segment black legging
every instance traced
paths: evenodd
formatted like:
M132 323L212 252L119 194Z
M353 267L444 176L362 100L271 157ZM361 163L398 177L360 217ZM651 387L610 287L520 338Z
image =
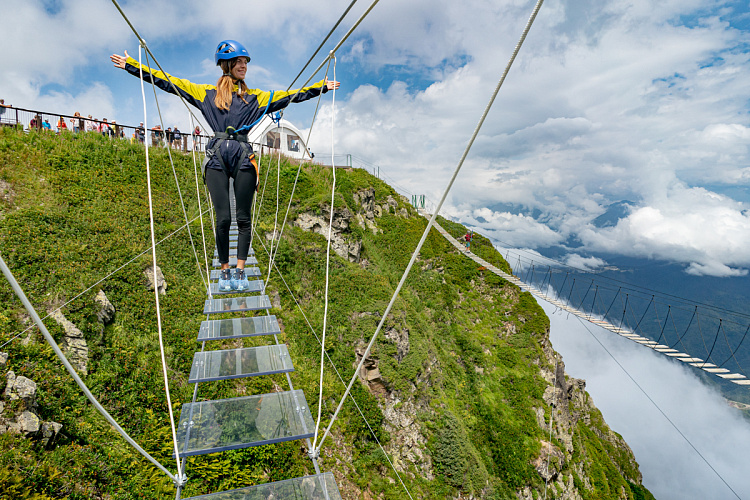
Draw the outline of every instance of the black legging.
M205 180L215 209L216 223L216 244L220 263L226 265L229 261L229 233L231 222L230 200L229 193L229 176L222 170L206 168ZM247 260L252 233L251 216L252 201L255 193L257 177L254 167L249 169L237 169L234 179L234 190L236 202L236 214L238 230L238 247L237 256L238 260Z

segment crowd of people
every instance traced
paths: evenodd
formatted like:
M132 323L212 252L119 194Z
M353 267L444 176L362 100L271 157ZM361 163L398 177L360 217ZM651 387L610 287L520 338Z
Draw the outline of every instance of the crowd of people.
M52 117L52 124L49 119L36 112L28 123L28 130L45 130L60 133L67 131L75 133L84 132L94 132L110 138L117 138L144 143L149 131L153 147L168 147L187 151L188 144L187 137L177 126L163 130L161 125L156 125L147 130L142 122L136 128L120 125L114 120L110 121L106 118L98 119L89 114L86 118L76 111L72 117ZM13 106L5 104L4 99L0 99L0 122L4 125L16 125L23 119L19 117L14 119L6 115L6 111ZM193 132L193 144L196 149L201 149L202 140L200 127L196 126Z

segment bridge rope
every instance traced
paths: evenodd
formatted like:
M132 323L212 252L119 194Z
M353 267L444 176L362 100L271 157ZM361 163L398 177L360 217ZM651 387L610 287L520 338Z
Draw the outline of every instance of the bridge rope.
M377 436L353 395L349 393L349 397L366 425L371 435L376 442L398 479L410 499L413 498L390 458L386 452ZM319 345L323 345L320 338L314 328L311 324L302 306L284 277L282 272L274 262L273 266L286 289L305 321L310 331L313 335ZM338 379L345 388L346 384L337 367L331 358L327 351L323 350L326 358L335 372ZM262 247L267 253L268 251L265 245L259 238Z
M49 319L55 313L61 310L96 287L116 274L126 267L131 264L151 250L150 246L104 276L70 299L63 303L55 309L49 311L47 315L41 318L42 321ZM33 323L17 333L7 341L0 346L1 349L32 329L37 326ZM186 228L186 225L182 225L157 242L157 246L171 238ZM199 216L195 216L189 223L195 222Z
M169 387L169 383L163 337L157 273L156 240L155 234L151 175L148 146L148 141L144 141L145 147L146 173L149 210L149 220L152 249L153 280L159 343L166 398L167 402L174 449L176 457L177 469L177 484L182 483L183 479L182 470L179 459L179 452L171 398ZM143 101L144 121L145 124L147 115L145 93L143 78L143 71L140 63L141 55L141 48L139 45L139 63L141 74L141 80L140 81Z
M438 213L448 195L479 132L499 91L502 86L543 2L543 0L538 0L506 67L472 135L442 196L435 212L431 218L417 246L412 254L411 258L373 335L350 381L344 394L341 398L336 410L327 427L318 447L314 452L317 457L323 444L337 418L343 404L357 378L359 373L393 306L426 239Z
M138 452L172 480L177 482L177 478L159 462L147 452L133 439L126 432L97 400L77 373L43 323L36 310L27 297L0 254L0 269L11 286L14 292L21 301L34 323L39 329L63 365L87 398L97 410L128 443Z
M720 480L732 493L738 500L742 499L718 471L714 468L708 460L697 448L692 442L667 415L648 393L635 379L606 346L601 341L581 318L576 316L581 325L585 328L588 333L611 358L632 382L666 420L702 460Z
M171 152L171 145L167 145L166 149L176 185L181 208L185 219L187 223L187 214L180 184ZM203 282L204 288L209 288L208 281L204 280L199 257L198 256L190 227L188 224L188 234L198 270L199 275ZM166 131L164 121L161 112L154 79L152 77L151 84L162 130ZM145 94L144 97L144 124L147 124L146 119ZM146 65L150 70L150 64L147 52L146 55ZM140 63L140 51L141 49L139 45L139 65ZM148 155L148 149L146 151Z

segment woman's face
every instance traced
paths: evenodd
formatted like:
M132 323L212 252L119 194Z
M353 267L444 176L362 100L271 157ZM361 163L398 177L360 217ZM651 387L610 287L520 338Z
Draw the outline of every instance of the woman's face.
M232 76L235 80L244 80L247 70L247 61L245 57L240 57L235 60L234 65L230 72Z

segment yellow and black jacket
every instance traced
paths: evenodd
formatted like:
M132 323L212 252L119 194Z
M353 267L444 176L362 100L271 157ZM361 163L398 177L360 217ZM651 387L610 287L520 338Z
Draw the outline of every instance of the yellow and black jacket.
M229 127L236 129L253 124L265 114L281 110L290 104L305 101L327 92L324 79L310 86L288 91L280 90L272 92L249 88L243 96L245 101L237 96L238 87L235 85L231 104L228 110L219 110L213 102L217 91L215 85L194 83L141 65L131 57L127 57L125 69L133 75L140 78L140 70L142 66L144 81L154 84L164 91L181 96L198 109L205 118L213 131L222 132ZM240 164L240 168L250 168L246 161L246 156L235 141L224 141L220 149L220 154L228 165ZM222 169L215 158L206 167ZM218 139L214 138L208 143L208 148L212 147Z

